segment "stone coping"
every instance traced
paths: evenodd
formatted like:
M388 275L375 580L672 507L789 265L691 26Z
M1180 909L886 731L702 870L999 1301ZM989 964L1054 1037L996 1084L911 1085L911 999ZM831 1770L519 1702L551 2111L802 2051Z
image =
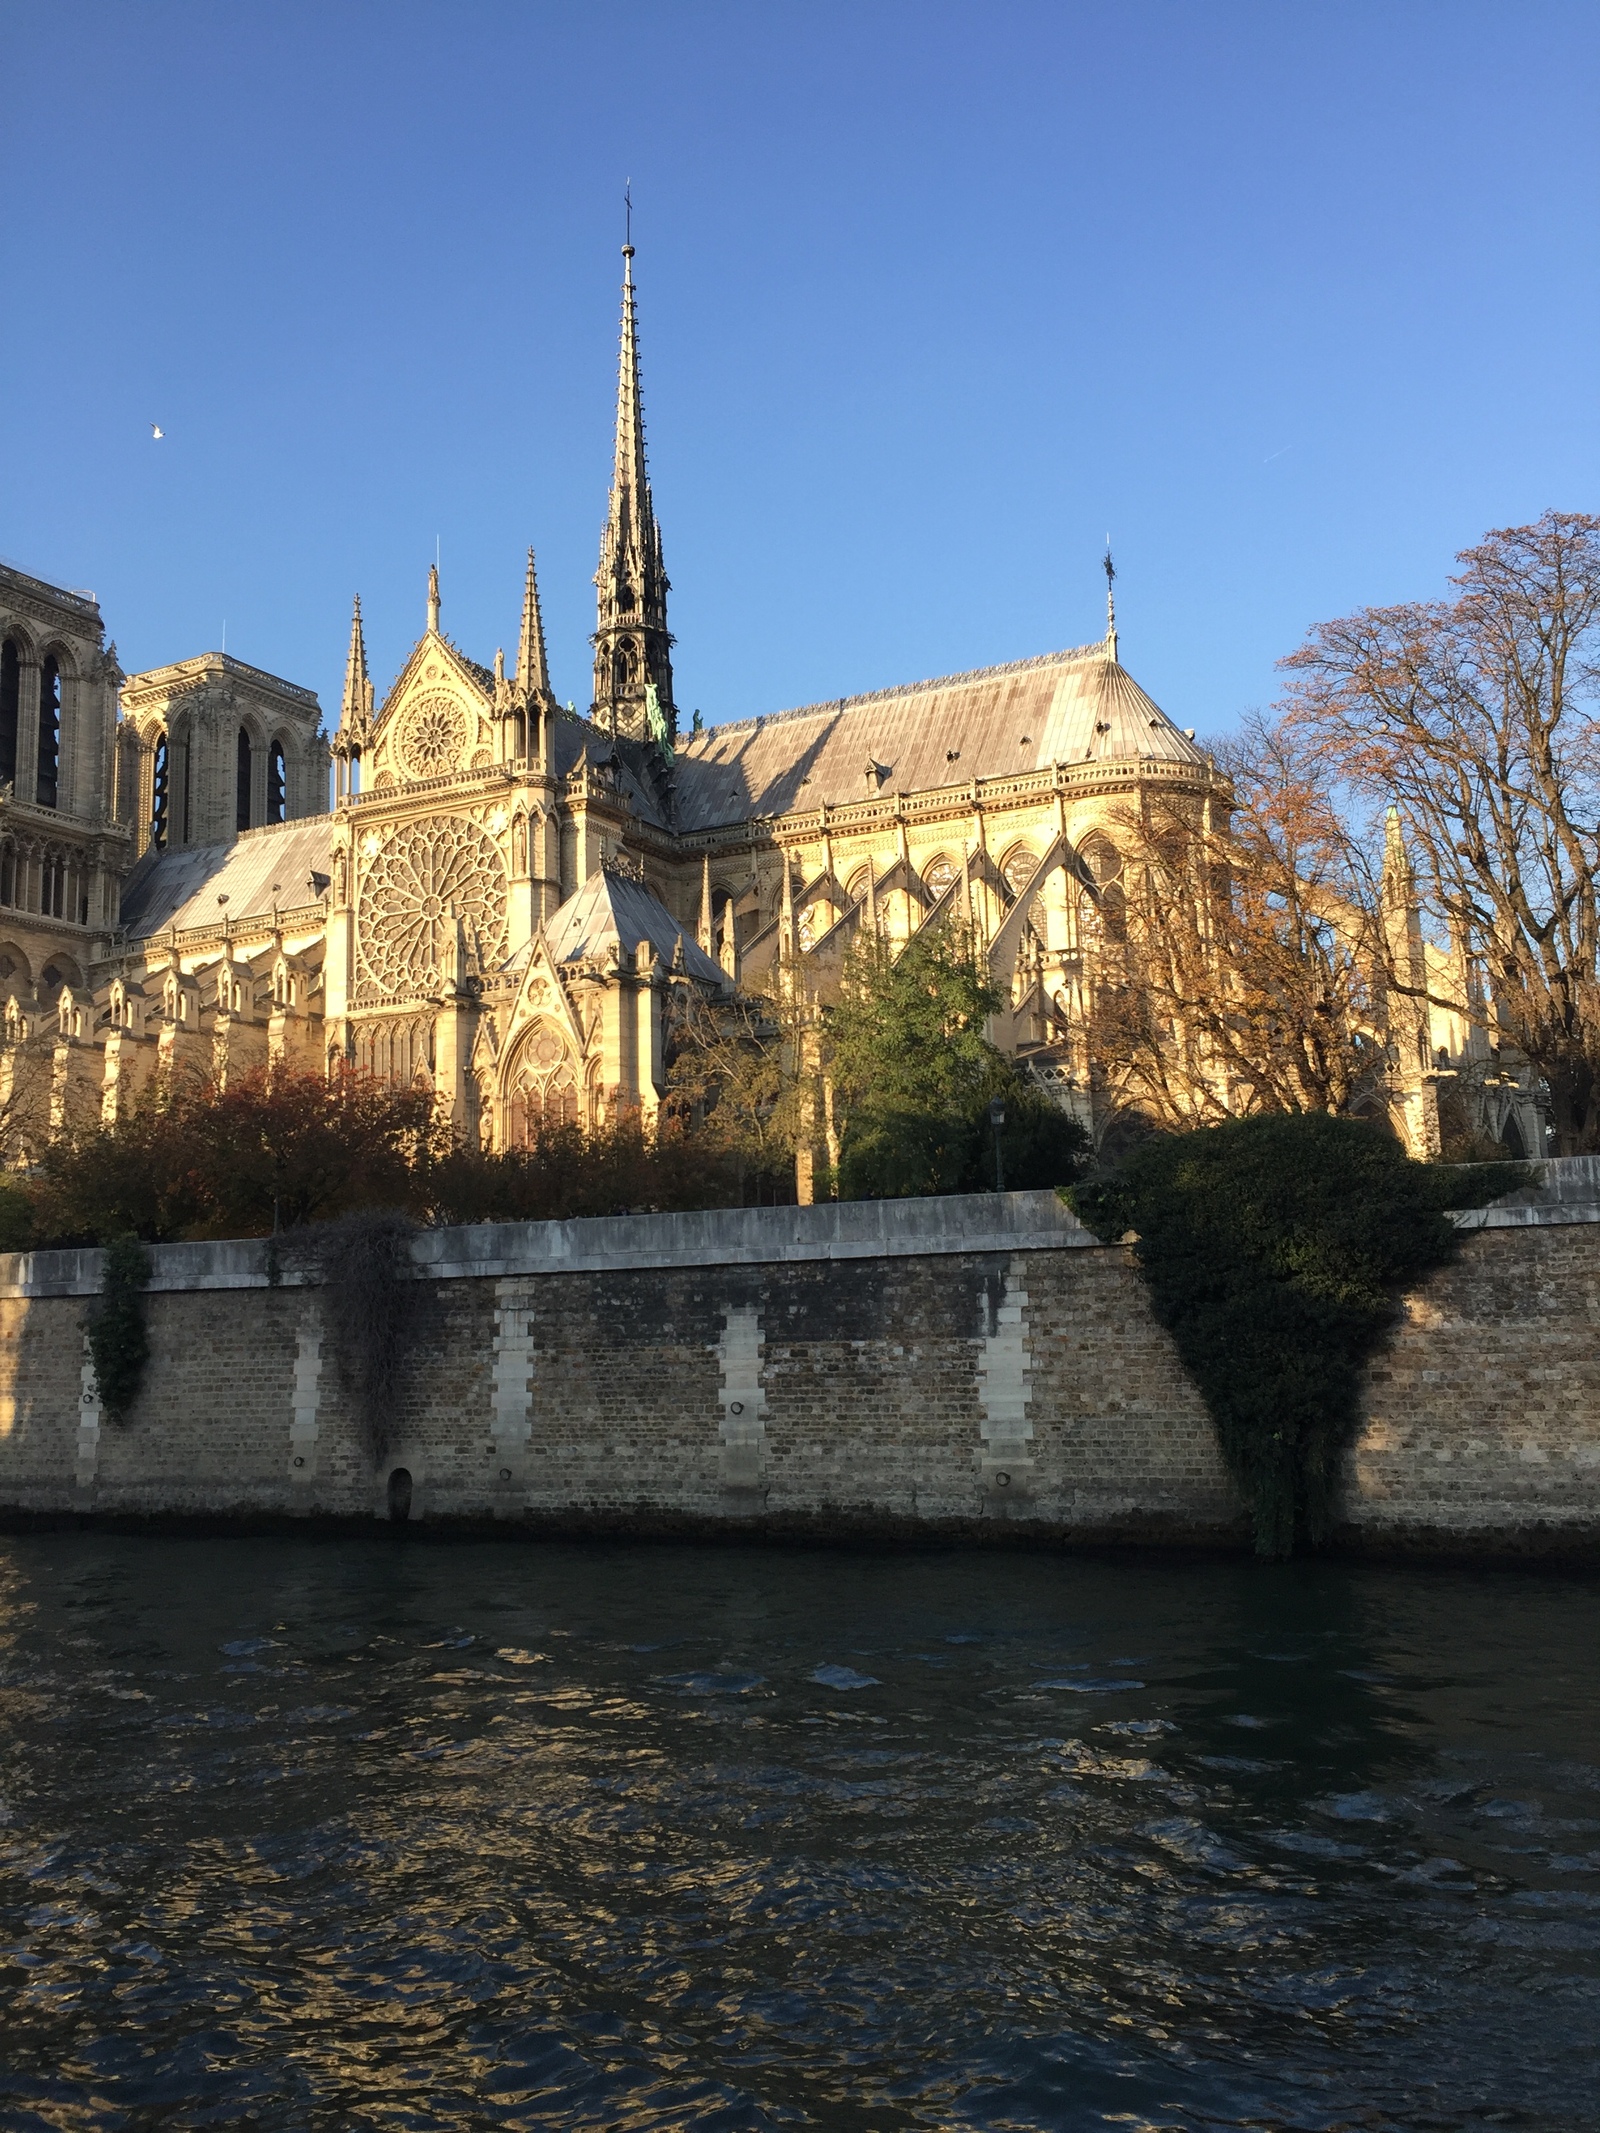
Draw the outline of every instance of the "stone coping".
M509 1222L421 1231L412 1250L419 1272L431 1279L450 1279L1045 1250L1098 1247L1098 1241L1051 1190L1013 1193L587 1218L556 1222ZM311 1285L320 1279L291 1236L274 1253L270 1239L166 1244L151 1247L153 1292ZM1543 1227L1600 1221L1600 1156L1544 1160L1536 1184L1482 1209L1457 1212L1452 1219L1463 1229ZM81 1249L0 1255L0 1298L97 1295L103 1278L101 1250Z
M983 1195L588 1218L557 1222L496 1223L421 1231L412 1249L418 1270L430 1279L446 1279L1021 1251L1098 1245L1052 1190ZM178 1291L270 1286L270 1239L153 1245L151 1291ZM102 1280L102 1251L83 1249L0 1255L0 1296L17 1298L98 1294ZM280 1284L299 1287L320 1279L290 1238L278 1247Z

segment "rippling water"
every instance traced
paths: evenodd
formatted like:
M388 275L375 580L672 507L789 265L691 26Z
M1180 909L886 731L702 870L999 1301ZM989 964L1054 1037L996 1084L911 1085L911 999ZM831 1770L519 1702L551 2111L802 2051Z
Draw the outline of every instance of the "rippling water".
M1550 1575L962 1554L912 1556L417 1541L151 1539L78 1533L0 1540L0 2121L9 2126L1078 2128L1595 2126L1600 2002L1600 1586Z

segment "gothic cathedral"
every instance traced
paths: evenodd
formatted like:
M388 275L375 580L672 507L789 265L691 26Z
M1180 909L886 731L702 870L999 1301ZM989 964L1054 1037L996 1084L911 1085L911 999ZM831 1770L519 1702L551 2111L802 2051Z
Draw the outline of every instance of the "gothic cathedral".
M1068 651L684 734L678 726L662 537L647 472L631 244L625 247L614 465L598 570L592 701L583 716L563 709L551 690L533 554L528 555L514 669L473 660L446 634L437 570L428 577L425 632L378 704L356 601L339 722L330 748L313 693L217 653L124 678L94 601L0 566L0 988L11 1046L31 1035L49 1044L52 1121L86 1107L110 1121L163 1066L223 1075L272 1061L426 1084L461 1135L511 1147L546 1119L596 1123L627 1109L652 1117L663 1099L674 1030L690 994L725 1000L785 962L825 975L864 926L898 943L954 917L979 940L1004 1001L992 1038L1099 1131L1106 1106L1084 1051L1081 954L1088 929L1117 923L1122 865L1115 825L1155 793L1198 813L1228 807L1227 781L1121 665L1113 609L1103 640Z

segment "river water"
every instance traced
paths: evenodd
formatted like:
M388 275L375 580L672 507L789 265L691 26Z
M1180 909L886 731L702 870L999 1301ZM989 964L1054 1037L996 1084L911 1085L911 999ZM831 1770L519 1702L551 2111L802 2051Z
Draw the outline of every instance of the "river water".
M962 1553L914 1555L419 1540L152 1538L82 1532L0 1538L0 2120L6 2127L765 2128L1576 2128L1600 2125L1600 1585L1556 1574Z

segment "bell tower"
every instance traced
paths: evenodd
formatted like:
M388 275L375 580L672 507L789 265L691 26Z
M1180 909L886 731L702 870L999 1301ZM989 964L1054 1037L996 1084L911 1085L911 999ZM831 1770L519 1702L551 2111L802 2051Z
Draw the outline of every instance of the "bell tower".
M632 265L635 251L630 241L625 246L614 470L597 574L597 628L591 640L595 650L593 718L616 736L656 742L669 754L676 737L666 576L646 463Z

